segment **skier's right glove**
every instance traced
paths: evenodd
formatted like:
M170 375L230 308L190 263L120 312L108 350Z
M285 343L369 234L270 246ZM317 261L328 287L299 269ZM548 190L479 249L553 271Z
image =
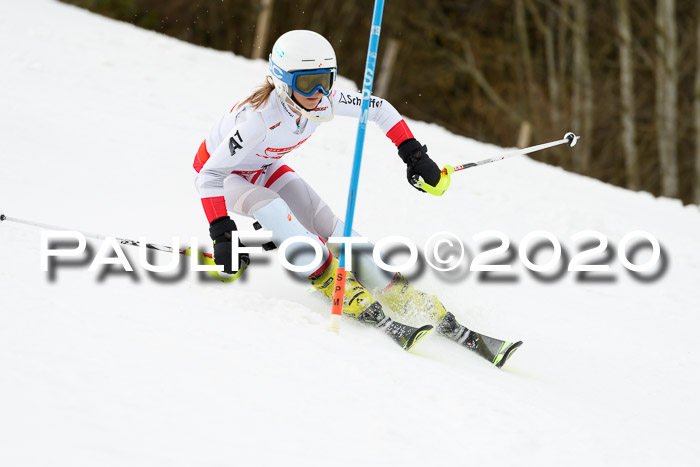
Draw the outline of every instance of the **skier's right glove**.
M428 184L432 186L437 185L440 180L441 172L437 164L427 155L427 147L420 144L415 138L410 138L401 143L398 147L398 153L401 158L407 165L407 177L408 181L412 186L420 191L425 192L421 188L417 187L418 177L420 177Z
M214 262L224 267L224 272L230 274L234 273L232 265L232 231L238 230L235 223L229 216L225 216L216 219L210 223L210 236L214 243ZM240 253L237 270L239 270L250 263L250 259L248 253ZM239 241L239 246L243 246L241 242Z

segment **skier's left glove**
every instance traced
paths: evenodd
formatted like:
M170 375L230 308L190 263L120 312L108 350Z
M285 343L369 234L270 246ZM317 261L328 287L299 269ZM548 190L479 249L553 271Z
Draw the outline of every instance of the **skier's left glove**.
M398 153L401 158L407 165L407 179L410 184L420 191L425 191L415 185L420 176L428 185L435 186L440 181L441 171L437 165L427 154L427 146L420 144L415 138L410 138L401 143L398 147Z
M210 235L214 243L214 262L218 265L224 266L224 273L233 274L232 259L232 231L237 230L235 222L228 216L224 216L214 220L210 224ZM251 262L248 253L240 253L237 271ZM239 246L243 246L242 244L239 239Z

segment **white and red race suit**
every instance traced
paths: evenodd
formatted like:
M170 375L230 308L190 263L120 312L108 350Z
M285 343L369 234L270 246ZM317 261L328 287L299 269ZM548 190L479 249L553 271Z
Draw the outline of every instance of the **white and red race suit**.
M197 152L193 166L197 174L195 181L207 218L209 222L228 214L227 199L232 202L231 193L224 190L225 180L233 175L238 176L234 182L240 184L246 181L250 184L273 189L276 181L293 170L282 161L284 156L305 142L320 124L301 116L297 125L298 115L273 92L258 110L247 104L242 106L236 105L214 127ZM372 96L369 108L369 120L374 121L393 143L397 146L413 135L397 110L386 100ZM333 90L329 96L324 96L317 107L311 111L314 116L325 117L330 115L330 101L332 100L336 116L360 117L362 96L359 92Z

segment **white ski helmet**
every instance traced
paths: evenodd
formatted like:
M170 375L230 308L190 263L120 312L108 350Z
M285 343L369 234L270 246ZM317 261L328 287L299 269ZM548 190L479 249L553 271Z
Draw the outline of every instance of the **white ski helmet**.
M327 117L312 116L309 111L301 106L293 97L293 89L305 96L310 96L320 90L326 96L331 92L337 75L337 68L335 52L329 41L318 33L307 30L292 30L279 37L273 46L272 52L269 57L269 68L277 92L281 99L291 103L292 107L311 120L318 121L329 121L335 116L331 99L331 115Z

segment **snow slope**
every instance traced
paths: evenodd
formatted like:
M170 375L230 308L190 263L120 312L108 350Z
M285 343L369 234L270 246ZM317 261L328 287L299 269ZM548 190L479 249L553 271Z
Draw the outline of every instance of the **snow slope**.
M694 465L700 452L695 434L700 355L694 343L699 325L700 217L697 207L620 189L521 157L456 174L448 194L438 199L410 189L392 144L371 124L366 141L355 228L375 241L389 235L407 235L420 246L437 231L455 232L473 254L479 244L471 236L486 230L502 230L516 247L528 232L545 229L560 240L570 258L578 250L569 236L589 228L604 233L613 248L630 231L647 230L661 242L667 269L648 282L634 279L614 255L604 260L611 268L608 281L582 281L569 271L549 281L538 280L515 257L511 282L485 282L464 267L449 275L426 268L411 275L420 288L437 294L463 323L488 335L526 342L502 371L433 333L408 354L375 331L344 320L340 336L326 332L329 305L285 271L268 253L236 283L225 285L189 277L159 282L137 266L138 252L127 252L137 272L100 274L87 271L90 258L75 267L59 267L53 280L40 269L40 229L9 222L0 223L0 465L11 466L344 465L453 465ZM263 79L265 63L196 47L49 0L4 1L0 24L0 54L4 62L0 90L0 207L7 215L86 231L169 244L172 236L199 238L207 246L207 226L191 177L192 156L214 121ZM338 117L287 158L289 163L315 187L337 213L344 213L357 121ZM433 124L408 122L439 164L455 164L496 154L499 148L456 136ZM643 249L634 260L641 264L650 252Z

